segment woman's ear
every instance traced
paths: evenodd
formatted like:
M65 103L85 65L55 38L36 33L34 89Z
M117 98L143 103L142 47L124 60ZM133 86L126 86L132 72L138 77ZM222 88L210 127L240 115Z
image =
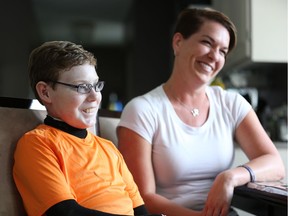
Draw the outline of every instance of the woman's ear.
M50 96L49 91L51 87L45 82L41 81L39 81L36 85L36 89L38 94L40 98L43 103L50 103L51 101L51 100Z
M180 50L182 39L183 41L183 35L182 37L181 33L175 33L173 37L173 44L174 56L177 56L178 54L179 48Z

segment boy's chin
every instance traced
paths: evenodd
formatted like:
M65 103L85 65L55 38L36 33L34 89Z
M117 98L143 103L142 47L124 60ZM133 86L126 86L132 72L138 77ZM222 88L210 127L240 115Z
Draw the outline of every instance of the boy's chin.
M86 123L83 128L84 129L95 127L96 123L97 122L92 122L90 123Z

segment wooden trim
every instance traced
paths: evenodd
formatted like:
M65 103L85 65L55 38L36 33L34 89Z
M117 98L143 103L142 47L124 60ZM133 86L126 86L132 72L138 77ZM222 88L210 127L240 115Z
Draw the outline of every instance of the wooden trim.
M115 111L104 109L99 109L98 112L98 116L101 117L108 117L115 118L119 118L121 117L121 113L123 113L119 111Z
M32 103L33 99L16 98L8 97L0 97L0 107L5 107L18 108L29 109Z

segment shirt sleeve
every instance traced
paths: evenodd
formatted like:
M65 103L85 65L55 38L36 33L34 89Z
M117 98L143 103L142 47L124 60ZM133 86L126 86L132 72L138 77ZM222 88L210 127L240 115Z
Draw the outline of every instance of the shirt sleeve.
M152 143L153 136L155 132L157 126L156 125L158 124L155 118L155 114L156 110L155 109L153 114L153 109L149 102L142 97L138 97L131 100L125 107L121 115L121 118L118 127L120 126L125 127L135 132L139 135L145 139L150 143Z
M46 213L47 216L58 216L56 215L63 216L77 216L81 215L90 216L122 216L124 215L112 214L103 212L95 210L89 209L79 205L75 200L66 200L56 204L47 210ZM147 214L147 211L144 205L143 205L136 208L134 210L134 214L137 215L141 215L143 216Z
M232 116L235 122L235 127L236 129L239 125L241 123L248 113L252 108L251 104L246 100L243 96L236 92L227 91L223 91L225 92L224 100L225 98L225 103L230 111Z

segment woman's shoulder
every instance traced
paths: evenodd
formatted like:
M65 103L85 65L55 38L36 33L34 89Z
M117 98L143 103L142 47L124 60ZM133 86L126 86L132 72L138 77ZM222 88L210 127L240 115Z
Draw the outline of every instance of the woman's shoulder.
M210 86L209 85L208 90L210 93L211 94L223 96L230 97L235 97L237 96L237 92L228 90L229 89L223 89L222 87L218 86Z
M211 95L213 99L221 101L225 101L223 102L228 103L232 101L239 100L241 101L242 96L238 93L234 91L226 90L228 89L223 89L222 87L218 86L209 86L208 89L209 94Z
M210 99L215 102L214 103L224 107L229 107L229 109L236 106L237 107L241 105L248 106L249 103L248 103L243 96L238 93L238 92L227 89L223 89L222 87L216 86L209 86L208 91L210 95Z
M133 99L127 104L125 106L123 112L122 110L121 119L119 125L127 127L135 128L138 123L140 125L145 124L145 128L148 124L150 125L157 124L157 119L161 116L163 115L167 103L165 102L165 98L166 96L163 89L162 85L157 87L143 95L137 97Z
M232 90L227 89L227 90L222 88L218 86L210 86L209 89L210 98L213 102L213 103L217 108L218 110L221 109L228 111L227 113L233 113L233 116L237 116L242 115L240 116L245 116L251 108L251 106L247 100L241 95L237 92Z

